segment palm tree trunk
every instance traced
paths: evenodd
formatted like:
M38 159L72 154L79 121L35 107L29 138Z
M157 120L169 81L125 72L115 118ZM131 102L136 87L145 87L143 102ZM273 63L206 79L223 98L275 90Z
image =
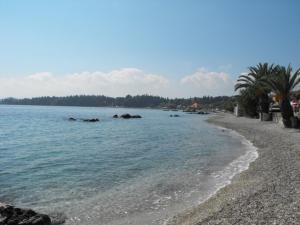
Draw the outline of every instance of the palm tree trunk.
M259 103L260 105L260 109L262 113L269 113L269 98L267 94L263 94L265 95L260 96Z
M261 120L262 121L270 120L265 116L268 116L269 110L269 99L268 94L263 94L259 96L258 102L259 108L259 112Z
M291 118L293 115L293 113L292 106L291 106L289 98L286 98L282 99L280 107L281 112L283 120L283 122L285 127L291 127Z

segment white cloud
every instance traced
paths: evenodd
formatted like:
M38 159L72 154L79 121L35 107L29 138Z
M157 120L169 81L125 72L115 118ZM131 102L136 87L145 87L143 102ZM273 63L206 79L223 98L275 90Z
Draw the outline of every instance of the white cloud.
M180 83L184 87L183 90L185 90L187 95L194 96L210 95L214 96L223 95L232 95L233 93L234 82L228 74L223 72L212 72L208 71L203 68L201 68L193 74L185 77L181 79Z
M169 83L168 79L167 79L162 76L151 74L147 74L140 70L132 68L124 68L126 69L115 70L108 73L98 72L87 72L71 74L63 76L54 76L53 74L45 72L39 73L24 77L6 78L0 78L0 96L5 97L9 96L16 97L51 96L59 96L79 94L104 94L110 96L123 96L127 94L159 94L161 89L168 87Z
M52 96L62 96L80 94L101 94L109 96L124 96L128 94L134 95L139 94L148 94L172 97L184 97L210 95L229 95L233 94L233 82L226 73L210 72L203 69L200 69L193 74L185 77L178 81L168 79L164 76L146 73L144 71L134 68L123 68L125 69L116 70L106 73L97 71L95 72L86 72L70 74L62 76L56 76L48 72L39 73L23 77L12 77L14 78L4 77L0 78L0 97L19 97Z

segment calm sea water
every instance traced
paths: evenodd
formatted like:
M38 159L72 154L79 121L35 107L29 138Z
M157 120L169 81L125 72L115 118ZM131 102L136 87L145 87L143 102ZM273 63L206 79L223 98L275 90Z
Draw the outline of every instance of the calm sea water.
M0 202L5 202L24 207L30 207L46 213L63 212L68 218L66 224L79 225L112 224L162 224L171 216L202 201L221 187L229 182L233 175L247 167L253 152L250 145L241 137L228 130L219 129L205 122L206 116L185 114L181 112L167 112L158 110L142 109L105 108L57 107L31 106L10 106L0 105ZM144 118L128 120L112 119L113 115L123 113L139 114ZM100 123L70 122L67 117L84 118L100 118ZM173 118L168 115L178 113L181 117Z

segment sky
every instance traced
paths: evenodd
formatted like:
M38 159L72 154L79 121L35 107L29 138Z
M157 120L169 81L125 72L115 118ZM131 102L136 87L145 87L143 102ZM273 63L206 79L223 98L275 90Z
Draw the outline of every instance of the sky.
M300 18L300 1L295 0L150 0L27 0L0 0L0 97L11 97L60 96L78 94L101 94L111 96L123 96L127 94L150 94L168 97L190 97L208 95L234 95L233 87L237 77L242 73L247 71L247 67L255 65L260 62L266 62L286 65L290 64L295 68L300 68L300 32L299 28Z

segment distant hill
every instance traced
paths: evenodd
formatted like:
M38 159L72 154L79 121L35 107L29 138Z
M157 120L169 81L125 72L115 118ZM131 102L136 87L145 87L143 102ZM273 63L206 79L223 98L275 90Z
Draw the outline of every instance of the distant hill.
M235 101L235 97L222 96L214 97L209 96L190 98L175 98L173 99L156 96L146 95L138 95L134 96L128 95L125 97L109 97L101 95L73 95L75 96L55 97L40 97L19 99L15 98L6 98L1 100L0 104L19 105L36 105L59 106L78 106L101 107L124 107L147 108L184 108L191 105L196 102L200 104L204 108L217 108L230 110L233 105Z

